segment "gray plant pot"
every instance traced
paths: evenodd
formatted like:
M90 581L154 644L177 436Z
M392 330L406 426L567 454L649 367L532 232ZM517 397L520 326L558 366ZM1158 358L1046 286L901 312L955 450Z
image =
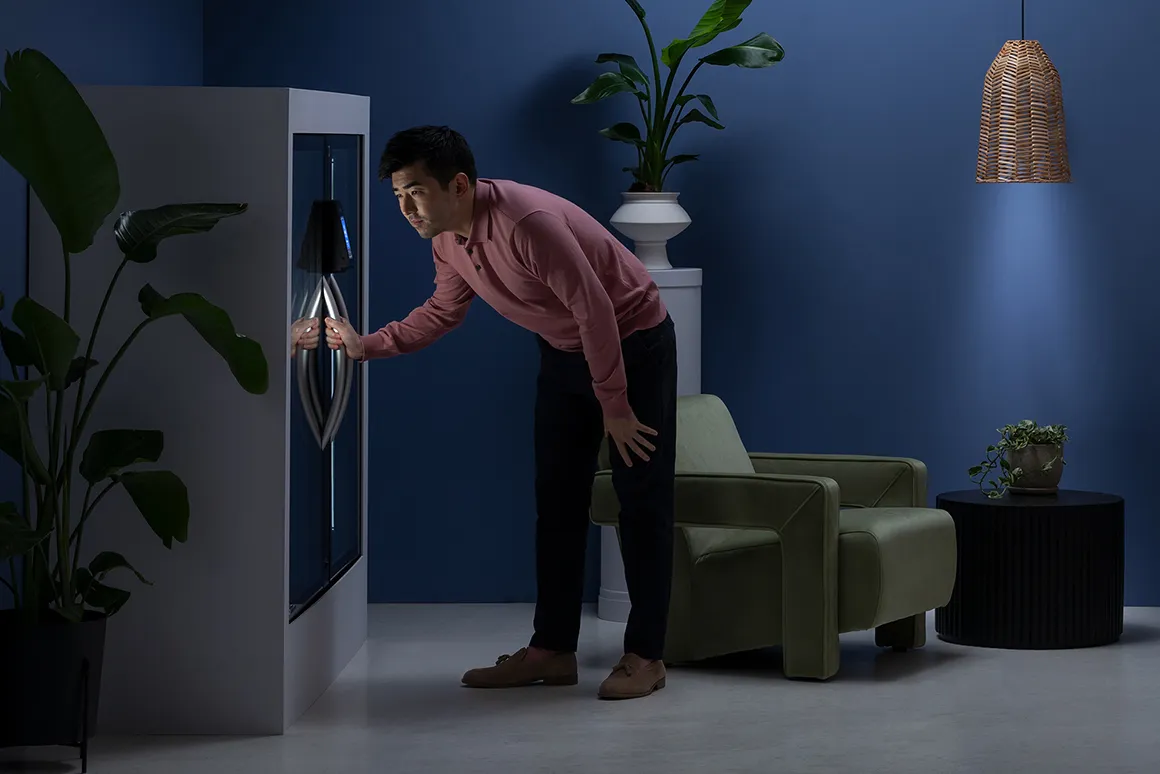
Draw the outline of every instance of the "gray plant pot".
M1055 494L1058 490L1064 466L1062 445L1039 444L1026 446L1021 449L1007 451L1006 457L1012 468L1021 468L1024 473L1009 487L1009 491L1016 494ZM1050 463L1050 467L1046 472L1043 468Z

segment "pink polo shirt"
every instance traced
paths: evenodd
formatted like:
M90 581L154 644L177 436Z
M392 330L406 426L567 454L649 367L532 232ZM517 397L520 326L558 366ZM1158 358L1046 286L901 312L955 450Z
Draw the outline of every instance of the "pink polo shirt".
M414 352L432 343L461 323L476 294L505 318L537 334L558 350L583 352L593 378L594 391L607 417L623 417L630 414L620 340L637 331L659 325L668 314L656 285L642 263L594 218L567 200L537 188L506 180L478 179L475 192L471 233L467 240L448 232L432 239L436 287L430 299L403 319L362 337L366 360Z

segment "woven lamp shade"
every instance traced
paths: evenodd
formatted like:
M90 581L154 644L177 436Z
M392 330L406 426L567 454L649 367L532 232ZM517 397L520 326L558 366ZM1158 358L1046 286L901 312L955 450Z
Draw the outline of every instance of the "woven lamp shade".
M984 84L976 178L978 183L1063 183L1071 180L1068 157L1061 83L1058 72L1038 41L1010 40L1004 44L987 72Z

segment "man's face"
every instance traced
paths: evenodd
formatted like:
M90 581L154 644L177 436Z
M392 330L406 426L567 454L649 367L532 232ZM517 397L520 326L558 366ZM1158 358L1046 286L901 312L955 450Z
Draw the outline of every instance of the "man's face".
M444 188L427 171L422 162L404 168L391 175L392 186L402 212L422 238L431 239L437 235L454 227L463 196L467 189L467 177L461 173Z

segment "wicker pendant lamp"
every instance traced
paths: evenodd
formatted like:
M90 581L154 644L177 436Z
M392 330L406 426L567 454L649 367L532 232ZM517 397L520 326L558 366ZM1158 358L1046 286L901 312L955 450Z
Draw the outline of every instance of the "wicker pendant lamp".
M1006 41L988 70L984 83L976 178L978 183L1062 183L1071 181L1060 76L1038 41L1029 41L1022 39ZM1025 27L1025 0L1021 0L1021 27Z

